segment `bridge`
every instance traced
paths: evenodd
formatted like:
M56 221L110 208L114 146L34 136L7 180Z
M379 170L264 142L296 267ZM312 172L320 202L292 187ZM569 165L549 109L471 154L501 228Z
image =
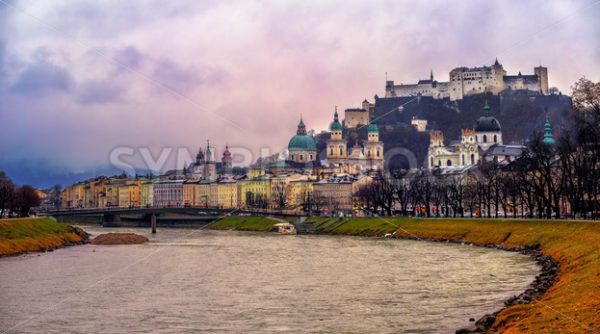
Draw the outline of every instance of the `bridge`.
M221 217L229 215L252 215L267 216L290 217L301 217L302 215L283 210L265 210L229 209L205 207L181 206L176 206L172 207L118 207L96 208L81 208L50 210L40 210L34 213L41 216L52 216L62 223L66 221L75 223L80 222L97 224L107 227L152 227L154 233L157 226L168 227L188 227L200 225L205 225Z

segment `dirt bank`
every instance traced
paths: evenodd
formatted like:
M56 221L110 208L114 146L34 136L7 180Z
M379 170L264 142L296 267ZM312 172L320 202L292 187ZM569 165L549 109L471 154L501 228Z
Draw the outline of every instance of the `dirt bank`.
M25 253L51 251L58 248L87 243L89 239L89 235L79 228L58 223L54 219L47 217L42 218L0 219L0 256L16 255Z
M94 238L91 243L97 245L111 245L134 244L142 244L149 241L145 236L140 235L132 233L104 233L106 234L101 234Z

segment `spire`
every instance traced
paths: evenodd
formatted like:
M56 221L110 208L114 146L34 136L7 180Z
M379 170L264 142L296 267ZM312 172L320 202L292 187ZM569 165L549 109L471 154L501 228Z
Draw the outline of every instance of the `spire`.
M495 60L494 66L499 66L500 65L498 61L498 60L497 56Z
M305 125L303 121L303 117L301 113L300 122L298 124L297 131L297 135L306 135L306 129Z
M487 117L491 116L491 114L490 107L489 107L487 99L485 101L485 106L483 108L483 116Z
M337 110L337 106L335 106L334 119L330 126L330 130L333 131L342 131L342 126L340 122L339 123L339 118Z
M432 69L430 69L430 80L433 81L433 77L434 78Z
M551 146L555 144L555 141L553 137L553 129L548 116L548 110L546 106L545 111L546 115L546 119L544 125L544 130L543 143Z

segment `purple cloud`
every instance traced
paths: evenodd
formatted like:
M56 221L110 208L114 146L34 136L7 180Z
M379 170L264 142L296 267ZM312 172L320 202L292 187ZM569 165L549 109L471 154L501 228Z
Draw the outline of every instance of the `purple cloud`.
M9 89L13 92L24 95L41 95L53 92L67 92L71 91L74 85L73 78L66 68L60 66L53 63L47 59L46 51L38 50L34 56L34 60L26 65L25 69L21 71L16 80Z
M123 89L116 84L109 81L101 80L92 80L94 81L89 81L82 84L78 88L77 101L83 104L95 104L114 103L123 101Z
M121 72L127 69L138 69L141 65L143 58L143 56L137 48L133 46L128 46L119 50L115 53L114 57L117 67L117 72Z

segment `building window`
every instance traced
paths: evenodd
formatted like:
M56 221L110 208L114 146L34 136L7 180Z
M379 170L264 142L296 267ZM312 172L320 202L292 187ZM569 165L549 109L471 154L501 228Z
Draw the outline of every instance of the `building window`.
M452 166L452 164L451 160L448 159L446 163L447 163L447 166Z
M462 165L465 165L465 158L464 153L462 156L461 154L461 159Z
M441 160L438 160L438 166L441 166Z
M494 139L493 137L494 143L497 143L497 135L494 135Z
M471 159L471 165L474 165L475 163L475 158L474 154L471 154L470 159L471 157L470 161Z
M487 135L483 135L483 143L487 143Z

